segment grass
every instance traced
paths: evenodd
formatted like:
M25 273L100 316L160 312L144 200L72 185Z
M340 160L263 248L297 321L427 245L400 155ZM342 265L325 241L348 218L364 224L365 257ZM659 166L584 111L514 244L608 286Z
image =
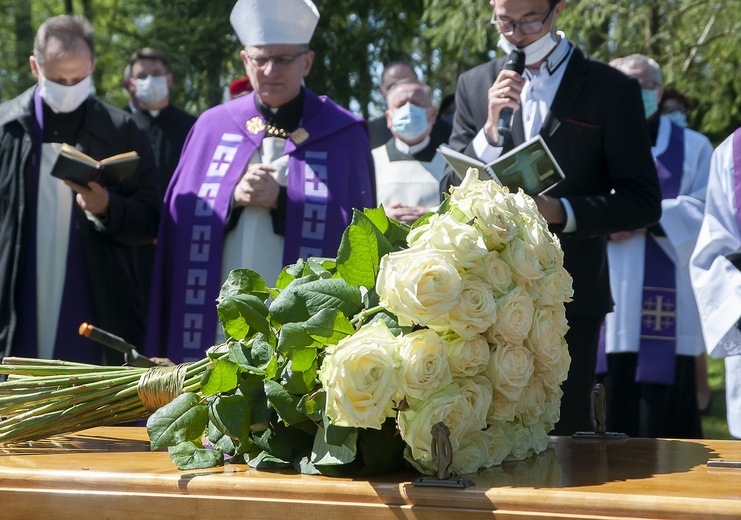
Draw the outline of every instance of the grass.
M712 399L710 409L706 414L702 416L702 424L704 437L708 439L732 439L728 431L726 415L725 388L725 368L723 359L715 359L707 358L708 380L712 395Z

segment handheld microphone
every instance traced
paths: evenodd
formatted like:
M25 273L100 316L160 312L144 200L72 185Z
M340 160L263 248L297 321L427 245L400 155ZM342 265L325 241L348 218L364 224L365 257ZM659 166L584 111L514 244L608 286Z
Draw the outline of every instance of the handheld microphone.
M498 129L499 137L498 146L503 146L505 138L509 135L511 128L512 116L514 112L512 108L506 107L501 111L498 124ZM521 75L524 71L525 65L525 52L520 49L514 49L509 55L505 64L502 70L512 70Z

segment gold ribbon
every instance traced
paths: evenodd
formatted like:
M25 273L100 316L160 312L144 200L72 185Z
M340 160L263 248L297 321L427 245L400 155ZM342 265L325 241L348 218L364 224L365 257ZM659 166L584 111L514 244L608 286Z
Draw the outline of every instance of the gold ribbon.
M169 403L182 393L187 369L189 363L172 366L157 366L149 368L140 378L137 387L137 392L140 400L146 409L151 412L155 411Z

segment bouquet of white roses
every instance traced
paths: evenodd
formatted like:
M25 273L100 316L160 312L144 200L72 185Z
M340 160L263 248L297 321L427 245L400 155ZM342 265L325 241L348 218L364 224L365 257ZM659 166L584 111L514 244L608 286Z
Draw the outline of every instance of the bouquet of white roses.
M255 272L245 269L233 271L220 292L217 308L227 341L210 349L192 374L204 374L198 384L181 385L184 392L151 414L147 424L152 449L166 448L180 469L206 468L232 461L244 461L259 470L292 467L301 472L334 475L360 475L395 470L407 460L422 473L434 473L432 427L441 421L448 427L453 454L451 472L465 474L544 451L548 444L548 432L558 420L561 390L570 362L565 341L564 303L572 298L571 279L563 268L561 247L530 198L522 192L512 194L492 181L481 181L472 169L443 205L410 228L386 217L382 208L355 212L335 259L307 258L285 268L272 289ZM79 391L70 388L76 403L85 402ZM116 405L107 397L95 411ZM30 420L19 415L19 424Z
M561 391L570 360L565 342L564 303L571 298L571 279L563 268L561 248L531 199L523 193L512 194L492 181L480 181L473 170L438 211L422 219L411 229L387 218L381 209L357 212L343 237L337 259L306 259L284 269L274 288L268 288L256 272L234 271L220 293L218 311L229 342L212 350L214 362L199 393L184 394L154 413L147 424L153 447L169 446L171 455L181 469L221 464L223 455L240 458L257 468L293 467L305 473L354 474L394 470L406 459L422 473L434 473L431 426L441 421L449 428L453 452L452 473L464 474L543 451L548 445L548 432L558 420Z

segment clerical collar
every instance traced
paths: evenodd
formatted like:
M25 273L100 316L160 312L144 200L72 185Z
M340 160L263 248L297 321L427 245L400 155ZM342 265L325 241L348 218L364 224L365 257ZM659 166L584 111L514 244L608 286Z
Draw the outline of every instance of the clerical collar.
M538 69L532 69L526 68L524 75L529 76L529 79L543 75L543 74L552 75L559 69L562 64L566 62L572 51L572 46L562 31L557 31L558 36L560 36L559 42Z
M147 114L153 118L155 118L159 116L162 110L163 109L155 109L151 110L141 109L143 113Z
M43 103L43 142L65 142L74 144L83 125L85 118L87 102L83 102L78 108L71 112L67 113L56 113L45 103Z
M286 132L291 132L297 128L300 124L304 106L305 98L305 91L303 87L295 98L276 109L270 107L263 103L257 95L255 96L257 108L265 119L266 123Z
M425 149L428 145L430 141L430 137L429 135L419 143L412 145L406 143L397 138L394 139L395 146L397 150L404 154L410 155L414 155Z

